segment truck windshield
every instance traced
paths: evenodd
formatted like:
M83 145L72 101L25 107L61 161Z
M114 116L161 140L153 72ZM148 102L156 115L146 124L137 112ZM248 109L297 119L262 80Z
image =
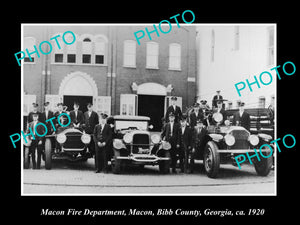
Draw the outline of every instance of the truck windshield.
M148 121L128 121L120 120L116 120L115 123L115 129L118 130L122 130L126 129L133 128L133 127L138 129L139 130L147 130L148 126Z

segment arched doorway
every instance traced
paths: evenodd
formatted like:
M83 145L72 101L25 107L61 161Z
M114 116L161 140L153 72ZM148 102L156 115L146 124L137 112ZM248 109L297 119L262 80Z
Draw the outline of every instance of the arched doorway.
M65 105L68 106L68 111L73 110L73 104L76 100L80 105L79 109L83 111L83 112L87 111L87 109L86 104L89 102L94 103L98 95L98 91L97 86L95 82L91 76L86 73L78 71L69 74L63 79L59 88L59 95Z

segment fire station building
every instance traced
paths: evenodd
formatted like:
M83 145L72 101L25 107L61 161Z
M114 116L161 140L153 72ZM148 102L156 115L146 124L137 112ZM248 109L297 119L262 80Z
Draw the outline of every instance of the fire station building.
M27 57L22 60L23 82L23 115L27 116L34 102L39 103L39 111L43 111L42 104L48 100L53 111L58 102L62 102L68 107L68 111L73 109L73 102L79 102L81 111L86 111L86 103L92 102L97 113L106 113L110 115L136 115L149 116L152 124L157 131L161 129L161 119L164 115L169 103L170 96L178 96L178 106L184 109L195 101L196 95L196 26L173 26L171 32L167 34L162 34L158 37L155 32L151 34L152 40L144 38L138 46L133 33L146 27L149 31L153 29L153 25L117 25L113 24L103 25L98 24L50 25L40 25L22 24L22 51L34 52L34 46L38 47L41 42L46 41L53 43L51 53L47 55L40 54L39 58L36 53L31 55L32 61ZM75 34L76 40L73 44L67 45L59 38L60 49L56 44L54 40L50 41L51 37L58 35L62 36L68 30ZM43 45L43 51L48 53L51 49L49 45ZM72 38L69 32L64 38Z

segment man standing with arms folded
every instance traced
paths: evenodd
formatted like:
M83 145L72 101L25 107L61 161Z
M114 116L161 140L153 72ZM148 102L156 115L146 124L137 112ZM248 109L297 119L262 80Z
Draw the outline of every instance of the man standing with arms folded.
M106 123L107 121L107 115L105 114L101 114L100 119L100 124L96 125L94 129L93 136L95 144L95 172L98 173L102 171L105 173L109 172L108 171L108 163L109 149L112 139L112 130L110 126Z
M163 128L163 130L161 136L162 140L168 141L171 145L170 153L171 157L171 164L172 172L175 173L177 173L176 172L177 152L180 147L180 124L175 122L175 117L173 113L171 112L169 115L168 121Z
M75 102L74 103L73 108L75 109L70 112L70 115L72 125L76 128L77 128L81 127L79 126L83 124L84 118L83 112L80 110L79 109L79 103Z

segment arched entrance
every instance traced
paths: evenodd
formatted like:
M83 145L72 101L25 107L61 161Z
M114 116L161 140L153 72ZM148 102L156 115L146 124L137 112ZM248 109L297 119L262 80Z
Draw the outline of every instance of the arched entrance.
M68 110L72 110L73 108L73 104L75 101L80 103L80 109L84 112L87 110L86 105L89 102L94 103L94 102L98 95L98 91L97 86L95 82L91 76L86 73L78 71L69 74L63 79L59 88L59 95L65 105L68 106Z

